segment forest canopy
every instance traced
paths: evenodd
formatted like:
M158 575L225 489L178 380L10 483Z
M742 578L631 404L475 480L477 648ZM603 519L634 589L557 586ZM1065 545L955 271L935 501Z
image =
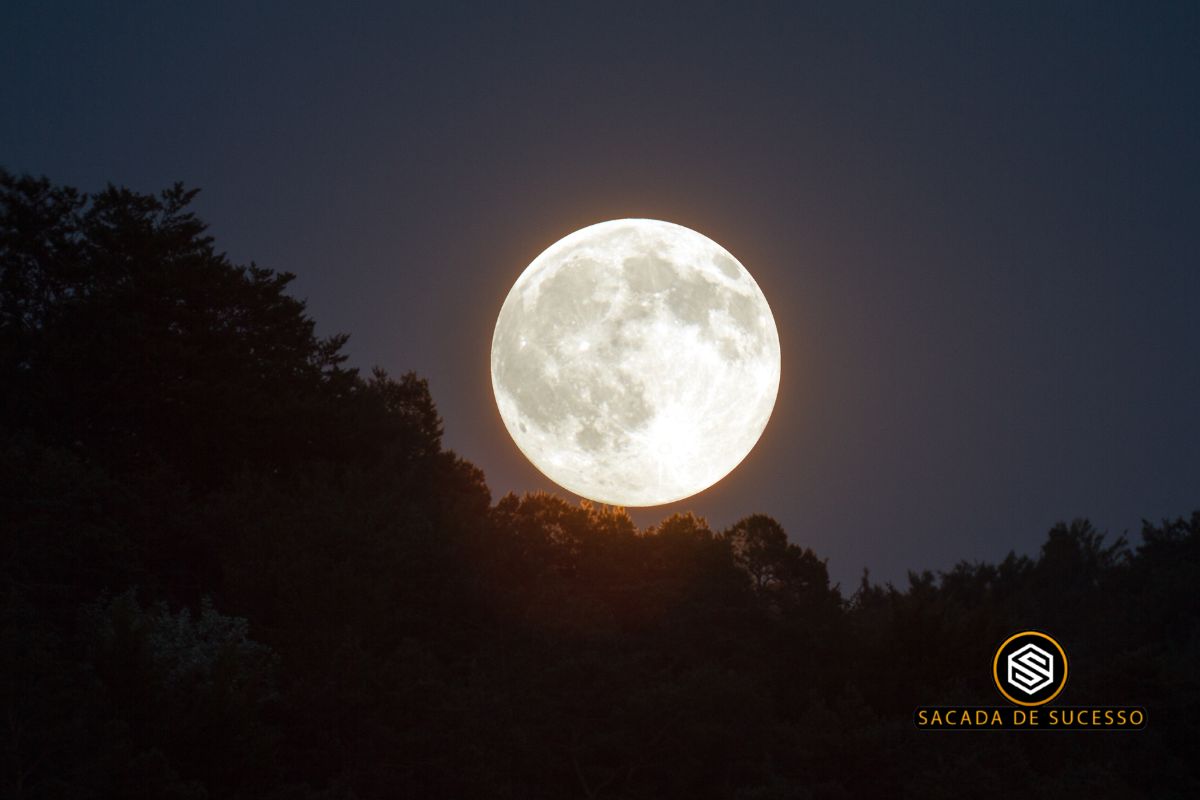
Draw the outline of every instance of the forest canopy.
M492 498L481 471L442 445L443 424L424 379L348 367L345 335L319 338L303 303L287 293L293 274L230 262L189 207L197 192L179 184L153 195L110 186L94 195L0 170L0 694L4 714L0 794L7 797L336 798L798 798L1011 796L1163 797L1200 795L1193 743L1200 737L1200 619L1194 597L1200 574L1200 516L1145 524L1137 543L1104 535L1082 519L1055 525L1036 554L909 575L907 585L832 586L824 560L769 516L755 512L719 531L694 514L677 514L640 530L623 510L537 493ZM1055 632L1079 665L1067 691L1078 702L1146 705L1152 723L1138 734L930 734L913 729L912 710L922 704L996 705L987 670L997 642L1033 624Z

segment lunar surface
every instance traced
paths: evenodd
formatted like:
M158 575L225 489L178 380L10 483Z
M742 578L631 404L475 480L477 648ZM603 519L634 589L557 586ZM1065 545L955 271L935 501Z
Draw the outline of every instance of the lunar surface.
M773 408L780 380L780 346L775 322L765 297L748 271L719 244L688 228L658 220L628 219L599 223L567 235L539 255L519 277L502 306L493 337L490 367L500 416L518 447L540 471L564 488L591 500L621 506L659 505L688 497L718 482L744 459L762 434Z

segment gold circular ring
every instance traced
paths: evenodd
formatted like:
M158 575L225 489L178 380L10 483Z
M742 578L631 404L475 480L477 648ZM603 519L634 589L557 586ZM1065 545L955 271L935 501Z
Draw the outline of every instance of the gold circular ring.
M1053 700L1061 692L1065 685L1068 673L1068 663L1065 652L1059 643L1052 637L1042 632L1029 630L1014 634L1004 641L997 650L993 662L993 678L998 689L1003 696L1014 704L1027 707L1034 707L1043 705ZM1014 640L1025 636L1035 636L1044 639L1052 644L1057 650L1062 660L1062 677L1056 690L1048 697L1042 700L1034 702L1021 701L1006 692L1001 681L998 668L1000 656L1006 646Z

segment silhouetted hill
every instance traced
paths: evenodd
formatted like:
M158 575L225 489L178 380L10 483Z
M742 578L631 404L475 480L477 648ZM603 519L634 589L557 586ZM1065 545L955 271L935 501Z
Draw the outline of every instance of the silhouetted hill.
M0 594L0 689L3 705L3 797L342 798L800 798L996 796L1180 797L1200 794L1195 758L1200 654L1200 516L1145 526L1140 544L1107 540L1084 520L1055 526L1037 555L911 575L907 587L863 583L848 597L830 584L824 561L765 515L751 515L720 532L690 513L639 530L623 511L537 493L492 500L481 471L441 446L442 424L425 382L415 376L362 375L345 366L344 336L320 340L303 304L286 294L292 275L229 263L187 207L195 193L176 186L155 197L111 187L92 197L36 179L0 172ZM1007 635L1030 626L1052 630L1073 654L1072 703L1147 705L1152 723L1143 733L927 733L913 729L915 705L998 703L988 672L995 648Z

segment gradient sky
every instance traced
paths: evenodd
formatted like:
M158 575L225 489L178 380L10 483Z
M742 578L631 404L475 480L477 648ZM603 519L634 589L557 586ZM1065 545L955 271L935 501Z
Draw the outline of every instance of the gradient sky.
M754 511L768 513L829 562L834 578L852 585L864 565L879 579L902 580L906 571L1035 550L1054 521L1085 515L1114 534L1200 506L1200 3L687 4L652 10L640 4L455 5L211 4L9 3L0 14L0 165L91 190L112 182L152 191L178 180L203 188L197 208L232 259L298 273L295 286L324 333L349 332L353 363L425 375L446 422L446 444L484 469L494 494L554 487L523 459L503 429L491 393L488 356L494 320L510 284L541 250L573 229L608 218L663 218L698 230L730 249L755 276L776 314L784 356L780 398L764 437L742 466L717 486L684 503L634 513L646 525L677 509L694 509L720 527Z

